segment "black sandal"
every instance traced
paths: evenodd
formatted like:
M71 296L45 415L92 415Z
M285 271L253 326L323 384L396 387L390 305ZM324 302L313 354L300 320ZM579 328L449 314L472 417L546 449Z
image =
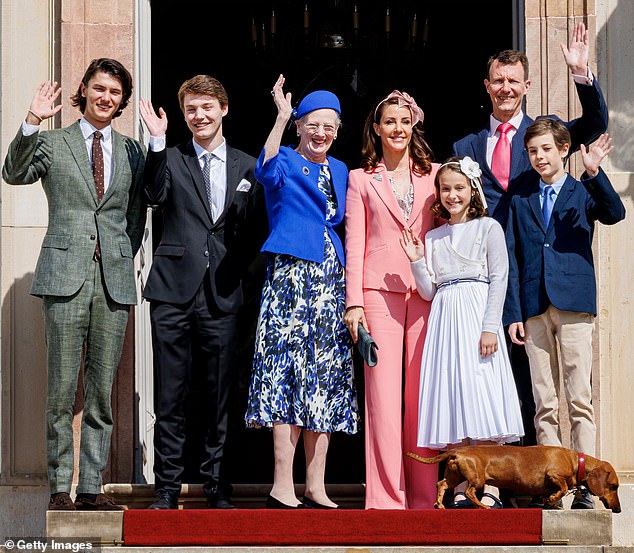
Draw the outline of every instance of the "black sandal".
M464 492L457 492L454 496L454 501L453 501L447 505L447 509L469 509L474 508L473 503L466 496ZM455 497L460 495L464 496L466 498L461 500L456 500Z
M502 502L499 498L488 492L484 492L483 494L482 492L482 497L487 497L493 500L494 504L490 506L488 506L492 509L503 509L504 507Z

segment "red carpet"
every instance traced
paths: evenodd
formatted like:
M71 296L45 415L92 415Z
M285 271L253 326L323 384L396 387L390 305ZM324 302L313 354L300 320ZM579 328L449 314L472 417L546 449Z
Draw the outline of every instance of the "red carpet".
M243 509L234 511L206 510L154 511L144 510L128 510L124 512L124 545L134 546L293 545L541 545L542 511L538 509L470 510L426 510L412 511L354 510L328 511L311 510L287 511L256 509Z

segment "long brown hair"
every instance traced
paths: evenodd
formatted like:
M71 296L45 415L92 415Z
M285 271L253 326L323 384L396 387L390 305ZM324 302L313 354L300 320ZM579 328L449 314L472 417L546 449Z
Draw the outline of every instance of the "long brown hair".
M117 110L112 117L113 119L119 117L128 104L132 94L133 88L133 84L132 77L128 70L118 61L110 58L100 58L92 60L85 72L81 82L75 94L71 96L71 105L79 108L82 114L86 111L86 98L82 93L82 84L86 87L93 76L98 72L102 72L120 81L122 88L122 100Z
M383 157L383 150L381 140L374 130L374 123L379 124L384 110L385 106L390 105L398 104L398 98L393 98L386 100L382 99L376 102L365 121L363 136L361 167L368 172L374 170ZM432 151L424 139L424 133L422 128L422 124L418 123L412 127L412 134L409 146L409 155L412 160L414 173L420 176L431 173L431 163L433 155Z

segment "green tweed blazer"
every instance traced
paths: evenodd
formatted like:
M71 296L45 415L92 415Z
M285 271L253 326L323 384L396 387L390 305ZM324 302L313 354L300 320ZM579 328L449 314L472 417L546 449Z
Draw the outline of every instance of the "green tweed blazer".
M134 272L134 256L140 246L145 225L146 205L142 184L145 155L142 144L113 130L113 167L111 181L100 203L98 202L87 149L78 122L66 128L43 132L24 137L21 128L11 143L2 170L3 180L12 185L31 184L41 179L48 203L48 229L43 241L30 293L36 296L71 296L81 289L93 260L97 237L99 238L104 281L110 298L121 304L135 304L137 300Z

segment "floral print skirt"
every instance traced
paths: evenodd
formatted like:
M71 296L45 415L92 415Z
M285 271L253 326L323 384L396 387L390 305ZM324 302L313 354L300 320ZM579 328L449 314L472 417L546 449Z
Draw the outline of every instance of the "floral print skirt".
M344 272L330 239L326 235L325 258L322 264L279 254L271 257L264 286L258 323L254 360L245 419L248 427L270 427L275 423L287 423L318 432L342 431L351 434L357 431L358 420L357 401L353 375L352 342L343 320L345 309L345 285Z

